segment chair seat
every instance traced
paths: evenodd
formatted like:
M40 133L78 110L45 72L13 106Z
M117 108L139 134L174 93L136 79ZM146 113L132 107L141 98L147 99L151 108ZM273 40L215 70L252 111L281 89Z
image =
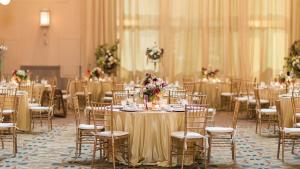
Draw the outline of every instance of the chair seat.
M28 107L39 107L42 106L38 103L30 103L29 102Z
M113 131L113 136L118 137L125 136L129 134L128 132L124 131ZM103 137L111 137L112 135L111 136L111 131L106 131L102 132L98 132L96 135Z
M186 137L188 139L199 139L204 138L206 137L198 133L194 132L187 132ZM180 138L178 139L183 139L184 137L184 131L175 131L177 132L172 132L171 135L171 137Z
M13 123L0 123L0 128L10 128L15 127L15 124Z
M257 110L261 112L261 114L268 115L276 115L277 114L277 110L275 109L259 109L261 110Z
M111 97L103 97L102 101L103 100L105 102L112 102L113 98Z
M52 107L40 106L35 106L28 108L33 111L48 111L54 109Z
M300 118L300 112L296 112L298 113L295 113L296 118Z
M263 104L267 104L270 102L268 100L264 99L260 99L260 103ZM254 99L250 99L249 102L251 104L256 104L256 100Z
M208 132L215 133L230 133L234 131L234 129L233 128L225 127L207 127L204 129Z
M113 96L112 91L107 91L103 94L105 94L105 96L112 97Z
M299 134L300 136L300 128L284 128L284 132L286 133L293 134Z
M208 112L211 113L216 112L216 109L214 108L208 108Z
M244 102L248 101L248 97L235 97L235 100L242 102Z
M296 123L296 127L299 128L300 128L300 123Z
M227 92L223 92L222 91L221 96L233 96L235 94L233 93Z
M9 109L5 109L4 111L3 109L3 114L6 115L11 114L15 112L15 110Z
M85 124L81 124L77 127L80 129L85 130L90 130L94 129L94 125ZM104 127L102 126L97 126L97 129L102 130L100 129L104 129Z
M63 97L64 100L66 100L70 98L71 96L68 94L64 94Z
M78 96L84 96L86 94L83 92L76 92L75 95ZM91 95L91 92L88 92L88 95Z
M67 94L68 93L67 90L61 90L62 94Z

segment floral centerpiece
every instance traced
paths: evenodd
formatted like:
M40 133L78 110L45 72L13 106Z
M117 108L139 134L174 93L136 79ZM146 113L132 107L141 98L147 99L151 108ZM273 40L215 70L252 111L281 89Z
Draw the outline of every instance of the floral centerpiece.
M88 70L87 73L89 77L89 79L98 79L102 77L103 77L104 73L100 67L96 67L91 70L93 71Z
M291 74L291 75L296 77L299 78L300 76L300 40L298 41L296 41L291 45L289 53L289 56L284 58L286 62L285 66Z
M113 44L114 45L107 45L109 44L100 45L96 50L95 56L96 55L97 64L104 72L104 73L109 75L116 72L117 65L119 65L120 60L117 56L118 45L118 41Z
M12 80L13 80L19 83L22 81L28 80L29 78L29 71L27 70L23 70L19 69L21 70L14 70L12 74Z
M203 76L207 78L207 79L212 78L216 78L214 77L218 74L219 70L218 69L214 69L214 71L212 68L208 68L202 67L201 71L202 75Z
M167 85L167 83L160 78L156 77L154 74L146 73L146 76L142 83L143 86L142 91L143 91L144 99L151 102L152 101L159 100L160 96L164 89ZM145 98L146 95L147 98Z
M159 61L163 55L164 51L162 47L161 49L156 43L153 44L155 45L151 47L146 49L146 54L145 54L147 57L147 62L149 58L152 62L153 62L155 67L156 67L156 63L159 62Z

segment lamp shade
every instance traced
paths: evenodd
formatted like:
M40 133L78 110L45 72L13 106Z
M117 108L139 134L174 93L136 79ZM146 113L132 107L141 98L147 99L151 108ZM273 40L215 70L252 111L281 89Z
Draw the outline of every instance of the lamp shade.
M41 10L40 13L40 26L45 27L51 26L50 25L50 11L48 10Z
M9 4L11 0L0 0L0 3L4 5L8 5Z

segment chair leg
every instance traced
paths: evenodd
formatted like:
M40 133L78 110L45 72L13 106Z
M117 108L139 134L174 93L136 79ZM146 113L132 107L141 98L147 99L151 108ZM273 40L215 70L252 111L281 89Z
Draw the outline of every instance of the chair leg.
M112 139L112 159L113 165L113 169L115 169L115 144L113 136Z
M284 162L284 158L285 144L285 138L283 133L282 140L282 162Z
M279 159L280 151L281 137L280 139L281 135L279 133L278 142L278 146L277 155L277 159Z
M255 132L257 135L258 127L258 117L256 120L256 128Z
M131 152L130 141L130 137L128 137L127 142L127 151L128 155L127 153L128 162L128 166L131 166L130 162L131 158Z
M172 168L172 150L173 146L172 143L173 145L172 140L172 136L170 139L169 155L169 168Z
M210 160L211 154L211 149L212 145L211 147L212 143L212 137L210 134L208 138L208 145L209 143L208 147L209 145L208 150L208 156L207 154L208 157L207 159L209 164Z
M260 118L259 120L259 135L261 135L262 131L261 133L262 129L262 122Z
M97 139L95 136L94 142L93 155L92 164L92 168L94 168L94 164L96 155L96 147L97 143Z
M81 154L82 140L82 132L83 131L79 130L79 148L78 146L79 150L78 156L82 155Z
M291 153L294 154L295 142L295 140L293 140L292 149Z
M234 160L235 162L236 158L236 154L234 153L236 153L235 148L235 144L233 140L232 145L232 160Z

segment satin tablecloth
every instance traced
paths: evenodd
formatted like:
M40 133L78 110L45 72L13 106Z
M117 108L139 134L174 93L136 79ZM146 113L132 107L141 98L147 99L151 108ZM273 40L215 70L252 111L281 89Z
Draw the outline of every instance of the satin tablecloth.
M131 154L131 164L135 166L142 165L149 165L168 166L169 154L169 142L171 132L175 131L184 130L184 112L180 112L150 111L145 111L143 112L114 112L115 126L116 130L121 130L129 132L130 136Z

